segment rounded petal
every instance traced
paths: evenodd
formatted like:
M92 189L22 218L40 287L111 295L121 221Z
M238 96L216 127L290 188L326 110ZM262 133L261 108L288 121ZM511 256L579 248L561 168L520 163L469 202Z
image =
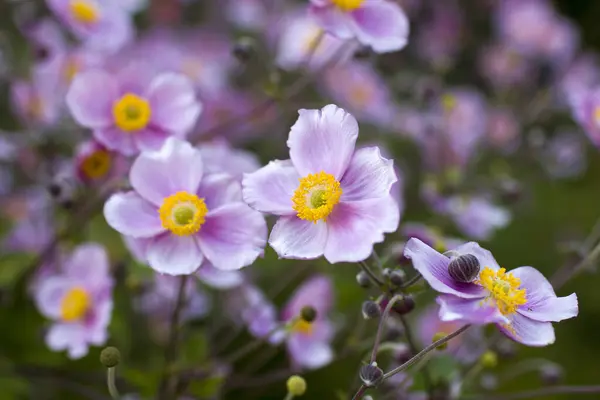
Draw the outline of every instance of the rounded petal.
M61 276L51 276L41 281L38 289L35 294L36 304L41 314L48 318L58 320L61 316L61 304L64 296L74 285L72 280Z
M290 160L281 161L277 160L270 162L264 167L253 173L245 173L242 181L244 201L256 210L277 215L291 215L296 213L292 207L292 197L299 184L299 175Z
M501 331L510 338L525 345L537 347L545 346L554 343L555 339L555 333L551 322L542 322L531 319L518 313L515 313L509 317L510 321L510 325L498 325Z
M152 238L135 238L126 235L122 235L125 246L129 251L135 260L140 263L146 263L146 251L148 244L152 242Z
M361 261L369 257L373 250L373 244L384 241L384 233L394 232L397 228L399 221L399 207L390 195L384 198L359 201L348 203L338 203L327 219L327 224L329 232L324 254L326 259L331 263L344 262L356 262Z
M291 129L287 144L290 149L290 157L298 173L302 176L323 171L332 175L339 180L344 173L353 154L358 134L358 124L355 118L344 110L334 105L329 104L320 110L299 110L299 118Z
M439 316L442 321L461 321L470 324L482 325L492 323L508 323L509 319L502 315L494 303L490 301L484 301L480 299L466 299L450 295L441 295L436 300L440 307Z
M393 2L385 0L363 2L363 6L351 12L353 23L353 30L357 38L361 43L372 47L375 52L382 53L396 51L400 50L406 46L408 40L409 30L409 22L407 17L399 5Z
M171 275L185 275L190 274L197 270L203 261L203 255L199 247L195 236L178 236L170 233L166 233L155 238L152 242L148 244L147 253L148 262L151 268L160 273Z
M329 343L319 341L309 340L296 336L288 339L288 349L293 362L293 363L305 368L312 369L320 368L330 363L333 358L333 351Z
M70 277L80 279L84 282L96 285L103 285L110 281L109 260L106 250L103 246L97 243L85 243L76 247L70 257L66 260L63 272Z
M119 193L112 195L104 205L104 215L107 222L112 228L125 235L131 236L135 238L148 238L159 234L165 231L162 225L157 208L134 192L129 192L125 193Z
M240 286L244 281L244 277L242 271L225 271L215 268L209 261L205 261L196 273L199 279L205 284L218 289L229 289Z
M311 6L309 9L310 14L324 30L341 39L351 39L353 36L351 16L336 7L328 5L326 6Z
M163 146L166 141L171 135L167 132L161 129L150 127L137 132L133 136L136 147L142 152L147 151L155 152L160 150Z
M388 160L382 157L378 147L369 147L360 149L355 152L341 181L341 185L343 192L341 200L345 202L385 197L390 194L391 187L397 180L392 160Z
M113 102L118 96L118 86L116 80L109 74L105 72L97 70L93 70L77 74L72 82L66 95L66 103L74 119L80 124L86 127L93 128L109 127L113 122L112 109Z
M51 350L56 351L68 350L69 357L72 359L80 358L87 354L88 350L88 346L86 341L85 328L82 324L72 323L68 324L64 323L56 323L48 331L45 338L46 343Z
M322 221L315 223L297 218L296 216L284 216L277 221L272 230L269 239L269 243L281 258L302 259L313 259L323 255L328 235L327 224Z
M200 153L187 142L170 137L159 152L143 153L134 161L130 171L130 179L132 187L145 199L160 207L165 198L180 191L184 191L192 194L196 193L201 181L203 173L203 165Z
M557 322L566 319L572 318L578 315L578 306L577 297L574 293L565 297L557 297L552 286L544 276L539 271L532 267L518 267L510 272L521 281L520 289L525 289L526 293L527 303L518 308L518 312L522 315L531 319L543 322Z
M412 237L406 244L404 250L404 256L412 260L414 268L418 271L434 290L442 293L449 294L464 298L482 298L486 296L486 290L479 286L474 284L467 284L454 281L450 276L448 272L449 258L441 254L420 240Z
M185 75L174 73L164 73L152 80L149 90L148 96L152 111L151 120L151 125L156 126L173 133L186 133L194 126L201 112L201 106L197 99L192 82Z
M236 270L253 263L259 255L263 253L267 235L267 227L263 216L242 202L229 204L221 207L209 213L198 235L200 247L205 256L216 268L224 270Z
M110 126L110 127L94 129L93 134L94 138L108 149L115 151L126 156L131 156L136 154L140 151L137 146L133 135L122 131L118 128L114 126Z
M478 243L474 242L468 242L457 247L452 251L462 255L465 254L471 254L477 257L478 260L482 269L488 267L494 270L498 270L500 267L490 251L481 247Z
M205 199L204 200L208 210L213 210L230 203L235 202L242 203L242 196L241 185L235 177L227 174L212 174L204 177L197 192L198 196Z

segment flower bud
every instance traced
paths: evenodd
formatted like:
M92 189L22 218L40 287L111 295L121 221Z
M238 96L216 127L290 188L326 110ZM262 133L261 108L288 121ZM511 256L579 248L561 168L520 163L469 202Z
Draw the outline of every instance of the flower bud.
M435 333L432 339L432 343L433 343L447 336L448 335L444 332L439 332ZM447 349L448 343L449 342L447 342L440 345L435 348L440 351Z
M465 283L472 282L477 276L479 272L480 268L480 264L478 258L471 254L464 254L452 259L449 264L448 269L449 274L455 281Z
M404 315L410 313L415 307L415 303L414 298L410 295L405 295L404 297L396 301L392 307L393 310L397 313L401 315Z
M485 351L480 358L481 365L482 364L485 368L492 368L496 367L498 362L498 358L496 353L492 351Z
M251 38L247 37L243 37L236 42L232 51L234 56L241 62L245 62L249 61L255 52L255 46L254 42Z
M368 300L368 301L363 302L362 307L362 313L364 318L367 319L372 319L379 318L381 315L381 310L380 306L376 302Z
M357 284L363 288L368 288L371 286L371 282L368 276L364 271L360 271L356 276Z
M547 364L540 368L539 374L541 382L545 385L554 385L558 383L562 380L563 376L563 371L559 366L552 364Z
M298 375L294 375L289 377L286 383L287 389L290 394L294 396L301 396L305 393L307 385L305 379Z
M117 366L120 362L121 355L119 350L116 347L110 346L103 349L100 354L100 361L105 367L110 368Z
M397 287L401 286L405 281L406 275L403 270L395 270L391 272L390 273L388 277L388 278L391 284Z
M363 383L366 387L374 387L378 385L382 380L384 374L382 370L378 367L376 362L362 366L359 373L360 378Z
M315 308L311 306L303 306L300 312L300 317L301 317L303 321L310 323L314 322L317 317L317 312Z

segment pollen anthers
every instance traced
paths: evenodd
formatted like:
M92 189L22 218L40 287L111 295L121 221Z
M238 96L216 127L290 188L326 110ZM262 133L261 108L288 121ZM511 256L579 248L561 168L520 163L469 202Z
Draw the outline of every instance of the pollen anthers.
M151 108L148 100L132 93L126 93L118 100L113 104L113 115L115 123L121 130L128 132L133 132L144 128L148 125L151 115Z
M82 174L86 177L90 179L98 179L104 177L110 170L112 164L112 160L111 155L108 150L103 149L99 149L94 151L85 157L82 161L80 167Z
M164 199L159 211L162 226L176 235L182 236L186 236L194 234L198 232L205 221L205 217L208 212L207 207L203 198L199 198L197 195L186 192L178 192Z
M311 335L313 332L313 324L304 320L300 318L292 324L291 330L294 332L299 333L306 335Z
M100 16L100 12L96 4L89 0L71 0L69 4L69 10L73 18L78 21L82 23L89 24L93 24L98 21Z
M316 222L321 219L325 220L328 215L332 212L335 205L339 203L342 192L340 184L331 174L322 171L315 174L310 174L303 178L300 178L300 185L296 190L292 198L293 208L297 213L298 217L305 220Z
M352 11L360 7L362 4L364 0L332 0L332 2L340 8L345 11Z
M509 315L515 313L518 307L527 302L525 289L519 289L521 283L519 278L515 277L510 273L506 273L506 268L501 268L496 271L486 266L480 273L479 279L473 282L482 286L490 292L487 300L494 300L500 312L504 315Z
M67 291L63 297L61 303L61 319L67 322L73 322L82 319L87 313L91 304L90 294L82 287L76 286Z

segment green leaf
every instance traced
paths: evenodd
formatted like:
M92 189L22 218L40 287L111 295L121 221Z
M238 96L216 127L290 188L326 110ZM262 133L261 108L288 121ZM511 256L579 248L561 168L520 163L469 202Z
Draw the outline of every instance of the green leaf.
M188 388L189 393L193 395L197 396L202 399L207 399L215 397L218 393L223 385L224 381L224 376L213 376L206 379L199 381L191 382Z

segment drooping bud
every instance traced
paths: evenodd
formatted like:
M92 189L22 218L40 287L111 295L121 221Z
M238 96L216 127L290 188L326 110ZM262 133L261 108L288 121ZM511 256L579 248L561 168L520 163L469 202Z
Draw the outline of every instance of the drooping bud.
M496 353L492 351L485 351L480 358L480 360L481 364L486 368L495 368L498 362L498 358Z
M360 271L356 276L357 283L363 288L368 288L371 286L371 282L369 278L365 272L364 271Z
M108 368L112 368L116 366L120 363L120 357L121 359L120 351L116 347L110 346L103 349L100 354L100 361L104 366Z
M415 303L414 298L410 295L406 295L400 299L396 301L392 307L393 310L397 313L401 315L404 315L410 313L415 307Z
M236 42L232 51L235 57L241 62L245 62L249 61L255 52L255 45L253 39L246 37L242 37Z
M311 306L305 306L301 309L300 314L300 318L301 316L302 320L308 323L310 323L314 322L317 317L317 312L315 308Z
M287 388L288 392L293 396L301 396L305 393L307 385L305 379L298 375L294 375L289 377L286 383Z
M368 301L363 302L362 307L362 313L364 318L367 319L372 319L379 318L381 315L381 309L380 305L373 301L368 300Z
M449 264L448 269L449 274L455 281L464 283L468 283L473 281L477 276L480 270L480 265L479 261L476 256L469 254L464 254L452 259Z
M374 387L378 385L382 380L384 374L382 370L378 367L376 362L362 366L359 373L360 378L363 383L366 387Z
M447 336L448 335L444 332L439 332L435 333L432 339L432 343L433 343ZM442 351L446 349L447 349L448 343L448 342L445 343L437 347L436 346L436 350Z

